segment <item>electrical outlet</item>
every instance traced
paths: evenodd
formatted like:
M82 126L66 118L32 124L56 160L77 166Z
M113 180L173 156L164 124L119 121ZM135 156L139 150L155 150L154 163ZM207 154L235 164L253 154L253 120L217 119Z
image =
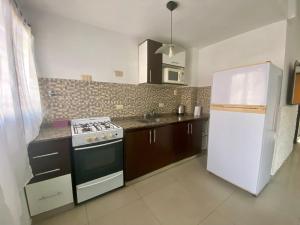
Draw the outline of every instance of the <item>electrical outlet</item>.
M88 81L92 81L92 75L88 74L82 74L81 76L81 80Z
M116 77L123 77L124 73L123 71L119 70L115 70L114 73Z
M122 110L124 108L123 105L115 105L116 109L118 110Z
M159 103L159 107L161 108L164 107L164 103Z

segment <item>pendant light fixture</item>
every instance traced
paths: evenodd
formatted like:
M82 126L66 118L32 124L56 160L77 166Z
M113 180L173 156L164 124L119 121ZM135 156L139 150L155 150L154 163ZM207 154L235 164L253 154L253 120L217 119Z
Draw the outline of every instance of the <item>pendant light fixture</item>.
M172 26L172 11L176 9L178 5L177 3L173 1L169 1L166 5L166 7L170 10L171 16L171 27L170 31L171 31L170 39L170 43L168 44L163 44L163 46L156 50L155 54L163 54L167 55L171 58L172 57L178 53L183 51L185 50L181 47L174 44L173 45Z

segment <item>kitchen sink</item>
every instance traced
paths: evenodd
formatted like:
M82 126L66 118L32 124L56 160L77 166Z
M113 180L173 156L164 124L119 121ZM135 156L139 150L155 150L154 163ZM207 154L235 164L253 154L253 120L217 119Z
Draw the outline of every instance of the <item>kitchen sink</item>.
M138 122L145 123L155 123L160 122L160 118L151 118L147 119L143 118L144 119L138 119Z

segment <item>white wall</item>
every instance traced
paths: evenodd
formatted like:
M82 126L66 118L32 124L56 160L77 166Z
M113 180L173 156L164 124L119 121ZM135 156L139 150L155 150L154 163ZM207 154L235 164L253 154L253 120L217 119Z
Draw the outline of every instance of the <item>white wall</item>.
M287 24L286 43L286 49L284 71L285 76L283 81L281 101L282 106L279 117L279 123L277 135L277 139L273 163L272 174L275 174L293 150L293 141L296 123L297 110L297 106L291 106L285 105L286 101L287 94L288 80L289 76L293 72L293 68L295 60L300 60L300 11L299 9L300 5L298 1L298 9L295 18L288 20Z
M284 68L284 64L286 29L286 21L281 21L276 23L245 33L239 35L199 50L198 61L198 72L197 76L192 78L193 81L192 86L207 86L212 84L212 76L215 71L217 71L239 66L263 62L266 61L271 61L280 68Z
M32 31L35 39L35 47L38 75L41 77L58 78L73 79L81 79L81 74L89 74L93 76L93 80L104 82L127 83L138 83L138 48L139 40L119 33L103 29L46 12L37 11L33 9L25 8L22 10L32 27ZM191 48L186 51L187 58L186 75L187 81L190 85L190 78L193 73L196 73L198 60L197 62L198 48ZM125 73L123 77L114 77L114 70L121 70Z
M92 75L94 80L106 82L129 83L137 83L138 79L138 40L129 37L115 32L105 30L55 15L27 9L24 9L24 13L30 22L35 39L36 56L39 75L45 77L79 79L81 74L88 74ZM120 70L124 71L124 76L120 78L114 76L114 70Z
M198 73L198 63L199 49L197 48L191 48L186 50L186 64L185 73L187 84L192 85L192 86L196 84L196 76Z

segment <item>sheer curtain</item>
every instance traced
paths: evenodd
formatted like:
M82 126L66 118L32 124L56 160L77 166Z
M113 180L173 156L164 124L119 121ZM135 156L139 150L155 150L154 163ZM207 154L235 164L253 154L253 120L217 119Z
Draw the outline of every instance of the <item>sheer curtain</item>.
M38 134L40 125L42 120L40 98L37 78L33 52L33 40L30 29L24 22L10 0L0 0L0 225L22 225L30 223L24 196L24 186L32 176L27 153L27 144Z

